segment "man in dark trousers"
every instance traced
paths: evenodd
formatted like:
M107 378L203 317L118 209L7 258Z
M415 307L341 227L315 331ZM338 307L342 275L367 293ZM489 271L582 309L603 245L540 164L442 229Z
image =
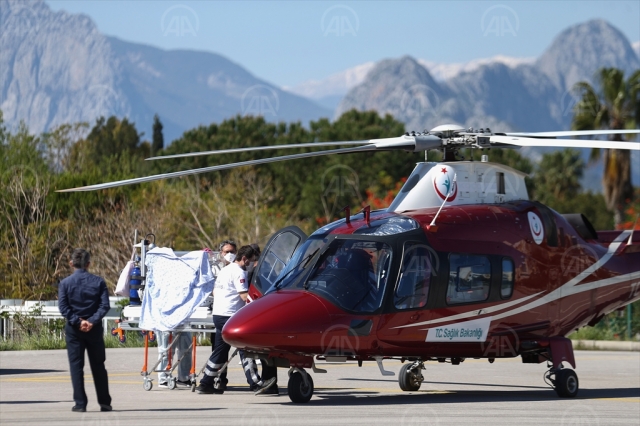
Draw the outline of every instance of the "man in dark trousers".
M246 267L254 261L255 255L254 249L250 246L243 246L238 250L237 255L231 263L223 268L216 278L214 289L213 320L216 330L214 337L215 348L209 359L203 372L203 376L197 389L200 394L223 394L227 383L226 370L220 370L228 360L230 345L223 340L221 331L230 317L243 307L248 297L248 283L246 277ZM240 350L240 356L247 381L252 391L258 394L265 392L275 383L275 377L264 381L259 375L254 360L250 358L245 358L244 352ZM220 381L217 389L214 385L216 376Z
M112 411L111 398L109 393L107 372L104 365L106 354L103 335L102 319L110 309L109 297L106 284L103 278L89 273L87 269L90 264L90 253L83 249L77 248L73 252L70 264L75 270L73 274L60 282L58 300L60 313L66 318L65 333L75 405L71 410L75 412L85 412L88 401L84 387L84 377L83 372L86 348L101 411Z

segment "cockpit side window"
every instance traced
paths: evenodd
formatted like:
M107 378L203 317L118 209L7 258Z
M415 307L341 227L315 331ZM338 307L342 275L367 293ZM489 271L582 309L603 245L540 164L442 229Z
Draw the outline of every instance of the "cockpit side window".
M357 312L372 312L380 308L390 271L391 259L391 248L385 243L381 242L358 240L338 240L333 241L327 251L321 256L305 284L306 289L328 299L344 309Z
M429 249L426 245L415 242L407 242L404 246L404 251L401 269L394 295L394 306L398 309L414 309L423 308L427 303L433 268Z

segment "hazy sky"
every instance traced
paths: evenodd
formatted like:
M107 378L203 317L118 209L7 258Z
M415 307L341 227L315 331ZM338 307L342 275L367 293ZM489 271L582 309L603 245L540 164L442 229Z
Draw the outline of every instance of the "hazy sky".
M640 40L640 1L549 1L495 2L473 1L354 2L180 1L94 1L46 1L52 9L85 14L93 19L101 32L129 41L147 44L166 49L178 48L216 52L243 66L257 76L280 86L293 85L311 79L319 79L362 63L406 55L442 63L461 62L498 55L521 57L537 57L546 49L558 33L569 26L592 19L605 19L622 31L632 43Z

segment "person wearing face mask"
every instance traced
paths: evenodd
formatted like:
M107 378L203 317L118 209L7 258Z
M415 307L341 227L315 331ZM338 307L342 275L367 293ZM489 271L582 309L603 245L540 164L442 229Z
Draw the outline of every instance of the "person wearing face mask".
M222 256L225 267L234 261L236 256L237 250L237 244L232 240L225 240L220 243L218 247L219 251ZM215 340L211 340L212 351L215 350ZM212 306L209 308L212 309ZM215 286L214 289L215 292Z
M213 320L216 330L214 337L214 349L205 367L203 376L197 389L200 394L222 394L228 382L226 370L218 373L221 368L228 360L230 345L222 339L221 330L232 315L245 305L248 298L248 284L246 272L247 266L255 260L255 250L250 246L244 246L239 249L235 258L231 263L223 268L217 276L214 289ZM240 350L240 356L247 381L252 389L256 394L260 394L268 390L275 382L275 378L263 381L259 376L254 359L244 357L244 352ZM219 375L221 387L217 389L213 387L214 379Z
M219 248L221 254L223 258L226 266L234 261L236 256L237 251L237 247L236 243L232 240L225 240L220 243Z

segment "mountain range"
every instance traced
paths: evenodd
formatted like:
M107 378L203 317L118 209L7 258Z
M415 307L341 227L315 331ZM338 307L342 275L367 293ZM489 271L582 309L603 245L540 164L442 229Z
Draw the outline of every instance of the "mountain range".
M54 12L41 0L25 2L21 1L0 0L0 108L8 125L14 125L23 119L33 132L42 132L60 123L84 121L94 122L97 117L110 115L125 116L136 123L138 130L150 135L153 115L157 113L164 125L165 139L170 141L179 137L185 130L241 114L263 115L269 121L303 121L331 116L334 112L304 97L286 91L255 76L229 59L215 53L184 50L166 50L121 40L101 34L92 20L84 15Z
M227 58L214 53L185 50L165 50L100 34L93 20L84 15L54 12L41 0L28 1L0 0L0 108L8 125L13 127L22 119L33 132L43 132L60 123L84 121L92 123L100 116L128 116L139 130L150 136L153 115L157 113L163 122L167 142L177 138L186 130L240 114L262 115L269 121L307 121L325 117L336 117L351 108L389 113L406 124L408 130L422 131L450 121L468 127L510 131L543 131L569 128L576 95L570 89L579 80L591 81L596 70L604 66L619 67L628 73L640 69L640 41L632 44L620 31L606 21L594 20L570 27L560 33L539 58L518 58L499 56L455 64L442 64L410 56L365 63L323 79L281 88L261 79Z

